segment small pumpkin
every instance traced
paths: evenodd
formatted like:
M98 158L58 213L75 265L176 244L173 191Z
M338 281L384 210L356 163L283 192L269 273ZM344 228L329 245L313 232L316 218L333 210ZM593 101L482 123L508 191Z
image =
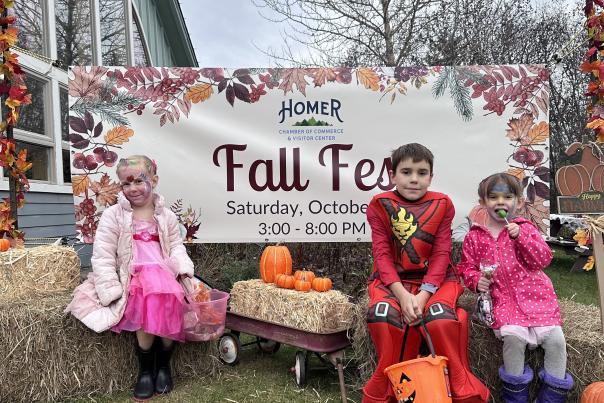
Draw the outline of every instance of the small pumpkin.
M8 239L4 238L3 238L1 239L0 240L0 251L2 252L7 251L10 247L10 242Z
M275 284L280 288L291 289L293 289L295 284L295 279L293 275L284 274L280 274L276 276Z
M598 381L600 382L595 382L587 386L583 392L581 396L580 403L596 403L604 401L604 381Z
M332 289L332 280L327 277L316 277L312 282L312 286L313 290L320 292L324 292L328 291Z
M307 281L312 284L312 281L316 278L315 274L311 271L303 270L297 270L294 272L294 276L296 280L303 280Z
M278 274L292 274L292 259L289 251L286 246L277 245L273 246L267 246L263 252L260 261L260 276L265 283L273 283Z
M296 280L294 286L297 291L308 292L311 290L311 286L312 288L311 282L303 280Z

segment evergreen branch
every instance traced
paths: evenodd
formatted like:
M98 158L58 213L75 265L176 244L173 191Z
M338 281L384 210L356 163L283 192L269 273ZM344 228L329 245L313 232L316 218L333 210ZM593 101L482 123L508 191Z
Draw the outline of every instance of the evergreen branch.
M456 110L462 117L463 121L470 121L473 116L473 111L472 102L470 94L469 88L464 86L462 79L459 78L455 72L452 72L449 86L452 99Z
M435 98L441 97L444 93L448 85L449 78L451 71L452 67L444 67L444 68L438 78L434 84L432 88L432 93Z
M102 121L107 121L110 125L117 126L122 125L129 126L129 122L128 118L122 115L119 108L112 104L110 104L97 100L83 101L81 100L72 105L70 109L83 117L86 111L93 113L99 116Z
M459 80L470 80L476 83L483 85L487 85L489 83L484 79L484 75L480 74L480 73L475 71L468 67L461 66L459 67L455 67L453 68Z

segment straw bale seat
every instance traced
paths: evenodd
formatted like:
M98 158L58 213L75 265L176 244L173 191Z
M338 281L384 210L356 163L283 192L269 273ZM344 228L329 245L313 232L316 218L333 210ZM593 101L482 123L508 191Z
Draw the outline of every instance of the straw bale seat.
M57 401L72 397L131 389L134 384L138 368L134 350L135 339L133 333L125 332L119 335L108 331L100 334L95 333L63 310L71 298L69 292L36 299L0 300L0 358L0 402L35 401ZM179 378L212 374L217 366L215 343L187 343L177 346L172 363L173 374Z
M588 306L568 300L562 299L559 301L564 322L563 327L567 342L568 362L568 369L575 381L575 386L568 398L568 402L578 402L583 391L589 384L604 379L604 338L601 325L599 307ZM502 342L497 339L489 328L472 321L470 325L470 339L469 343L470 361L473 372L488 386L492 394L496 397L495 401L499 402L500 381L498 375L498 369L502 362ZM352 330L354 360L358 363L360 374L357 386L361 386L369 379L375 367L375 354L365 321L368 297L365 293L357 305ZM543 350L539 348L528 353L528 362L534 370L543 366ZM466 291L458 301L462 307L471 313L474 309L475 295ZM536 393L537 381L532 383L532 396Z

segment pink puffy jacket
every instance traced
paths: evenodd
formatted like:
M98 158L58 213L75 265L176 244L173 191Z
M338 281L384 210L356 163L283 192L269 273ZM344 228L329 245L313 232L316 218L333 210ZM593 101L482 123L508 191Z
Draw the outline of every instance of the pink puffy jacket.
M560 310L551 280L542 270L553 260L551 250L533 224L521 217L512 220L520 226L520 235L515 239L511 239L506 230L502 230L495 240L487 228L474 224L464 239L462 257L457 269L467 287L476 293L477 284L481 276L480 261L485 258L497 261L499 265L493 278L494 281L490 288L493 302L493 312L495 320L492 328L497 329L504 325L517 325L526 327L556 325L561 325Z
M93 270L85 281L74 290L73 298L64 311L70 312L87 326L98 333L109 329L120 321L126 305L130 278L129 270L133 252L133 229L131 204L120 191L117 204L108 208L103 212L96 232L91 262ZM154 218L157 222L162 252L167 259L175 277L179 275L193 276L193 264L186 251L179 230L179 225L175 214L164 206L163 196L153 194L155 207Z

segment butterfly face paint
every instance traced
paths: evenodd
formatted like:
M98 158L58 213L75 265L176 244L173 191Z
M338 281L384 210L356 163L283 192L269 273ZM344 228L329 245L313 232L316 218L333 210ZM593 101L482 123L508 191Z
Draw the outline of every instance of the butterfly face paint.
M505 182L497 182L487 194L485 200L481 201L486 208L488 213L492 220L496 222L505 223L505 219L497 212L500 210L504 210L509 220L514 217L518 206L519 200Z
M147 172L144 171L140 165L128 165L119 170L119 175L122 191L133 207L142 207L152 203L153 189L156 183L156 176L150 178Z

